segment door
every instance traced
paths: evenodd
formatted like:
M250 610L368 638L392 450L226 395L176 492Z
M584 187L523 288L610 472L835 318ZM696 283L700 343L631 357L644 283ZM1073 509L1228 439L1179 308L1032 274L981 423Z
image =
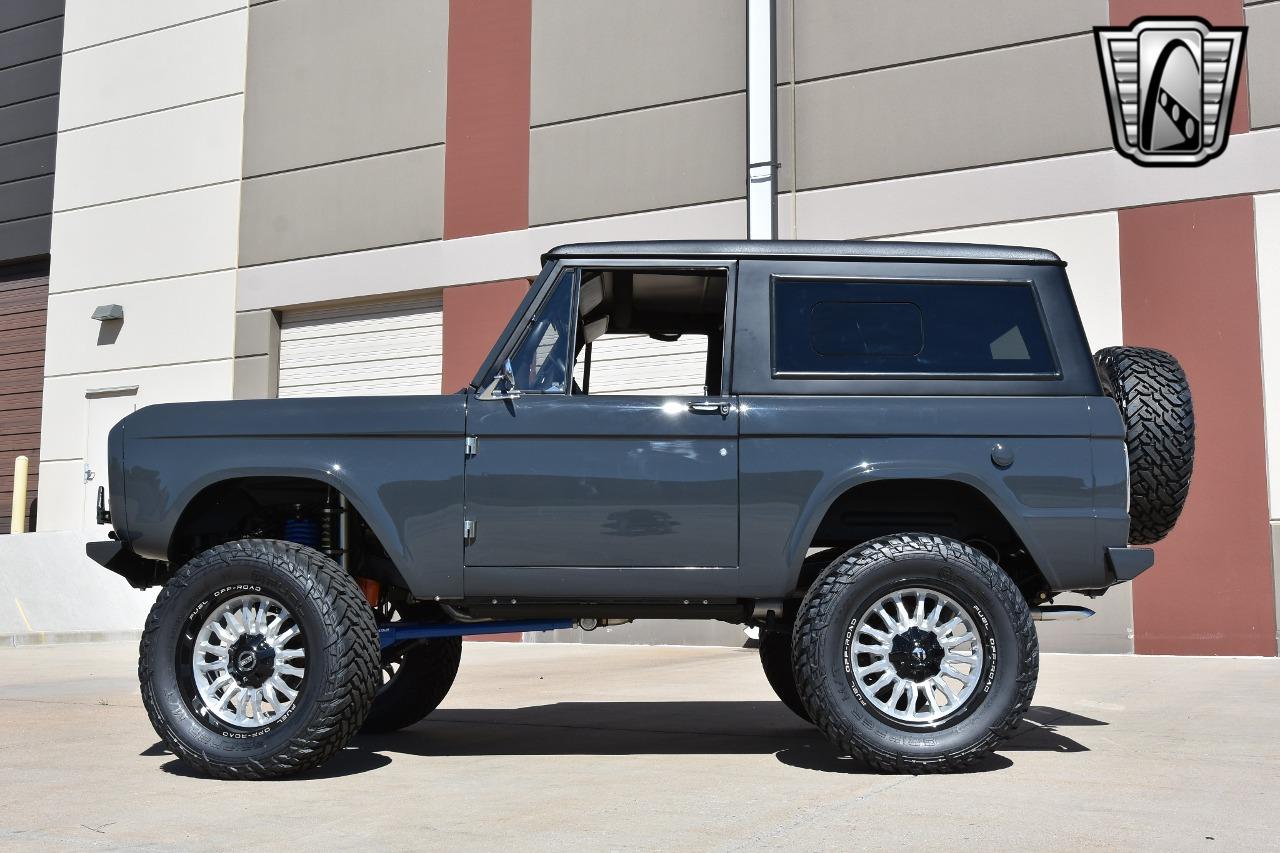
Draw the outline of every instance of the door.
M87 392L87 420L86 443L83 473L82 527L96 527L97 490L100 486L105 487L108 500L110 491L108 484L108 432L121 420L137 409L137 386L130 386L121 388Z
M468 405L468 434L474 437L473 454L467 459L465 480L467 517L473 526L466 550L466 595L607 596L734 595L738 557L738 406L731 394L695 394L587 395L572 381L573 354L582 353L583 324L576 322L578 271L568 269L532 315L521 340L510 354L518 398L473 395Z

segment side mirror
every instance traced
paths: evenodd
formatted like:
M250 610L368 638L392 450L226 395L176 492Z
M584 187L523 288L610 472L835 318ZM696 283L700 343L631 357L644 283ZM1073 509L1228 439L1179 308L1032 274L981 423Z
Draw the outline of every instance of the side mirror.
M522 396L523 392L517 388L513 367L509 358L504 360L500 372L478 393L477 398L483 400L496 400L500 399L513 400Z

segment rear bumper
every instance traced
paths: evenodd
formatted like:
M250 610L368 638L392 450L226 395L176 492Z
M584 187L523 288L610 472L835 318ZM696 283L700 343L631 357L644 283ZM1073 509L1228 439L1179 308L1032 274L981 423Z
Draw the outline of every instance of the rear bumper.
M1106 549L1107 560L1109 571L1114 576L1116 584L1131 581L1154 564L1155 556L1153 549L1149 548L1121 547L1111 547Z
M126 579L132 587L144 589L162 584L166 565L160 562L144 558L125 548L117 541L94 541L86 544L86 554L93 561Z

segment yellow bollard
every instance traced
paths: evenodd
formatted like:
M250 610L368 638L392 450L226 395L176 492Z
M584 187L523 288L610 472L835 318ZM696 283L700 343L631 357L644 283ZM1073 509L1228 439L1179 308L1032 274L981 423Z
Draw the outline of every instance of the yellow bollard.
M21 455L15 458L10 534L26 533L26 503L29 460L27 456Z

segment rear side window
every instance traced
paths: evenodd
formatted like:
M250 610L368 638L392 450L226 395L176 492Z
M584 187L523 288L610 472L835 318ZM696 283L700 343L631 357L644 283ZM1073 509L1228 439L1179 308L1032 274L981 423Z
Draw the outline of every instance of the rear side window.
M995 376L1056 375L1057 371L1035 294L1029 283L925 282L890 282L779 278L773 281L774 375L792 376L846 374L931 374Z

